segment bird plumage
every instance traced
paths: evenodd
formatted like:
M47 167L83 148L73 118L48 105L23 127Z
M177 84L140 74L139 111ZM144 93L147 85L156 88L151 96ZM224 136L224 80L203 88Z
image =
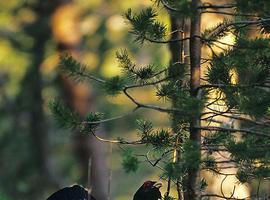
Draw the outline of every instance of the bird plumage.
M54 193L49 197L48 196L47 200L96 200L93 196L89 194L88 190L79 185L74 185L71 187L66 187L62 189L61 189Z
M133 200L156 200L161 199L161 194L159 190L160 186L161 188L161 183L158 183L154 181L146 181L136 192L134 195Z
M79 185L72 185L74 186L64 188L59 190L51 195L51 196L46 199L48 200L96 200L93 196L89 194L88 190ZM147 181L143 183L143 184L136 192L134 195L133 200L157 200L161 199L161 194L159 190L160 186L161 188L161 183L158 183L154 181Z

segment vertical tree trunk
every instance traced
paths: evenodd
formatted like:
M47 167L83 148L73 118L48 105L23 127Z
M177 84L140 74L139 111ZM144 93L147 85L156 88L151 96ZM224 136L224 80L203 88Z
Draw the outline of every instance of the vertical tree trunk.
M200 10L198 8L202 2L199 0L192 0L192 6L193 10L191 19L190 42L190 67L191 75L190 86L190 90L191 96L195 97L200 99L200 93L198 89L200 85L201 69L200 71L201 51L201 41L199 37L200 36L201 16ZM195 200L199 198L200 194L200 187L199 189L200 183L200 169L189 169L188 172L187 189L185 193L185 200ZM201 135L200 130L195 127L200 125L200 120L199 116L194 117L196 118L191 119L190 124L190 140L196 143L200 146L201 142Z
M184 30L185 24L185 20L183 17L171 14L170 16L171 28L171 32L173 32L172 37L171 35L171 40L180 39L182 39L184 34ZM184 46L182 41L177 41L179 42L170 43L169 46L170 51L171 55L171 65L178 62L183 62L183 48ZM176 145L179 145L182 141L181 135L180 135L178 127L179 119L177 113L174 113L172 117L172 127L174 134L178 134L179 135L176 140ZM176 184L177 184L178 200L182 199L182 193L180 188L180 181L182 180L178 180ZM181 158L179 157L181 156L179 151L175 150L173 162L177 162L177 160ZM172 107L175 107L176 103L176 98L173 98L172 105ZM180 79L182 77L176 77L174 81L176 81ZM171 180L169 178L169 185ZM179 84L181 84L180 81Z

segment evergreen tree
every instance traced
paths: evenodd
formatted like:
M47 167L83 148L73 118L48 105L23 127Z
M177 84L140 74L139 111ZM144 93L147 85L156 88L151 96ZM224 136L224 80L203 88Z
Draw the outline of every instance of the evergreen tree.
M95 81L110 95L116 95L122 92L135 106L133 112L142 109L147 109L167 113L172 121L172 129L156 129L150 121L138 120L139 139L135 141L127 141L121 138L110 140L100 138L95 132L99 124L124 117L107 118L99 113L91 113L82 121L75 112L58 102L51 102L51 109L57 119L64 127L79 129L81 132L94 135L98 140L120 144L149 145L153 147L155 155L160 155L154 161L149 158L149 153L144 154L150 165L160 168L162 178L168 181L167 191L164 195L164 199L172 199L170 192L171 184L175 183L178 193L178 199L192 200L197 199L208 199L212 197L223 199L238 199L234 195L234 190L230 197L213 193L206 193L207 179L201 177L201 171L208 171L225 176L234 176L242 183L249 183L254 180L268 180L270 176L270 150L269 145L270 137L269 133L270 121L270 76L269 19L270 2L266 0L234 0L229 3L217 4L203 3L199 0L155 0L155 6L145 9L138 13L134 13L131 9L126 12L125 16L132 26L131 31L136 41L142 44L148 42L164 45L169 44L172 57L168 67L162 68L151 65L140 67L131 59L126 50L119 51L115 54L125 75L106 79L93 76L87 72L86 67L68 55L61 56L61 69L71 77L78 81ZM142 103L131 94L131 90L145 87L150 86L155 88L158 99L171 102L172 107L166 107ZM224 21L209 29L201 30L201 16L208 13L212 13L224 16ZM129 151L124 154L123 164L127 172L136 170L138 166L138 158ZM159 6L167 10L171 20L171 30L157 20ZM227 35L234 37L234 43L230 44L220 41ZM223 172L223 168L237 168L237 174L227 174ZM208 48L212 54L207 57L201 57L202 48ZM250 37L249 31L251 27L256 29L255 38ZM221 160L215 159L217 154L227 155L227 159ZM259 186L254 198L260 198ZM216 52L216 48L222 49L221 53Z

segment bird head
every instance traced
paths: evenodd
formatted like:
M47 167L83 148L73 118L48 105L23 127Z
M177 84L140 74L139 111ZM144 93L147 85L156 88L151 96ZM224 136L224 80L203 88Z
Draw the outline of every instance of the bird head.
M137 190L134 196L133 200L156 200L161 199L161 194L159 190L159 188L163 185L159 182L153 181L145 181L141 187Z

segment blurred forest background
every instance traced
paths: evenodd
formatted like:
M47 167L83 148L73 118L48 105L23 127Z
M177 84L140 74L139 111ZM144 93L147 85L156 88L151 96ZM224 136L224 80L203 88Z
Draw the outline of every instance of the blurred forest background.
M154 63L163 67L169 60L169 54L166 48L155 45L144 45L144 48L133 42L133 38L128 32L129 28L122 15L130 6L135 10L151 5L151 1L143 0L130 1L114 0L55 0L51 1L37 0L11 0L9 1L0 1L0 196L0 200L26 199L31 200L44 199L59 188L76 183L82 184L86 187L91 184L97 199L105 199L108 192L108 178L112 175L111 190L112 199L130 199L140 184L146 179L157 179L154 170L142 162L139 172L126 174L122 167L122 150L117 146L112 147L112 156L108 156L111 151L109 145L100 143L88 136L64 130L57 125L48 108L48 103L55 98L61 99L83 116L90 111L97 110L106 114L106 117L112 117L132 109L132 105L124 96L112 97L105 96L93 85L76 84L62 75L57 68L60 53L65 51L70 53L80 61L91 67L90 71L101 77L109 77L121 73L115 58L116 50L126 48L130 50L136 61L140 64ZM135 126L136 115L142 115L146 118L151 118L158 125L169 125L165 115L140 111L135 115L104 125L98 132L105 137L111 138L119 136L127 139L136 137ZM136 94L141 100L154 102L156 96L149 90ZM88 180L88 158L92 157L91 173L93 178L90 184ZM168 24L168 17L163 10L162 20Z

